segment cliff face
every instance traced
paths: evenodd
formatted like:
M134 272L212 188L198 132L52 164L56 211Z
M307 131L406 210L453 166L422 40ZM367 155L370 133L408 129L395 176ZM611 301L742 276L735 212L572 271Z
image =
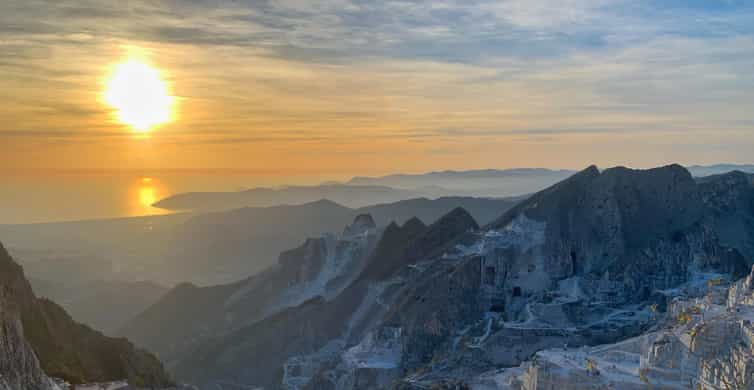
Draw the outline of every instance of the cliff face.
M559 348L539 351L534 359L518 367L477 379L479 386L485 382L500 384L494 388L505 390L544 390L548 389L575 390L598 388L623 389L741 389L754 389L754 328L750 319L754 314L752 282L752 273L747 278L731 283L725 280L719 280L709 286L705 294L699 297L677 296L668 311L669 315L660 329L616 343L589 348L569 349Z
M565 278L577 276L593 281L604 280L603 290L610 293L612 301L636 302L648 299L652 291L670 288L684 282L690 272L713 268L740 276L746 272L747 264L743 256L750 241L745 238L735 239L731 237L730 221L716 214L712 206L722 202L719 208L731 210L736 215L743 213L736 191L745 191L748 197L752 189L713 179L704 186L698 184L684 168L673 165L665 167L641 171L624 168L613 168L600 173L592 167L557 185L534 196L506 214L489 227L494 230L506 230L528 221L541 226L543 236L540 244L522 249L510 245L508 253L486 254L487 264L495 270L529 268L534 272L517 283L524 295L540 293L552 287L552 283ZM515 286L517 282L504 277L497 284ZM741 229L740 235L752 234L750 229ZM545 269L546 275L533 276ZM514 272L508 275L516 278L520 273Z
M12 389L46 389L49 381L43 373L74 383L104 382L126 379L131 385L163 388L171 386L172 382L159 361L148 352L137 349L125 339L109 338L84 325L78 324L60 307L49 300L36 298L20 266L13 261L4 248L0 245L0 286L2 293L0 300L2 323L2 334L0 346L7 351L0 356L0 367L4 380L23 384Z
M20 312L23 302L28 300L28 285L23 278L18 278L21 273L21 267L10 260L4 248L0 244L0 375L0 389L5 390L21 389L36 390L46 390L54 388L52 383L43 372L33 349L25 337Z

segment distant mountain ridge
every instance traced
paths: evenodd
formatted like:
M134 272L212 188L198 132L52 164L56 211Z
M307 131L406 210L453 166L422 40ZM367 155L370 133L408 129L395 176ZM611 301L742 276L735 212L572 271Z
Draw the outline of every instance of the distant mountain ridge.
M722 174L734 171L739 171L750 174L754 172L754 164L715 164L713 165L692 165L687 167L692 176L699 177Z
M292 186L280 188L256 188L235 192L202 192L180 193L158 201L152 206L170 210L188 210L201 211L224 210L245 207L267 207L281 205L294 205L312 202L321 199L327 199L337 203L353 207L361 207L372 204L391 202L422 196L424 192L413 190L396 189L384 186L358 186L342 184L326 184L315 186Z
M412 174L401 174L401 173L375 177L361 176L357 176L347 181L346 184L361 185L384 185L395 186L399 188L415 188L428 185L442 186L437 183L441 180L487 179L494 180L501 180L513 177L548 177L552 176L561 177L571 175L577 171L565 169L531 168L513 168L511 169L489 169L467 170L453 170L433 171L424 173Z
M565 169L531 168L505 169L449 170L412 174L393 174L375 177L357 176L345 182L327 182L319 185L267 188L263 187L234 192L197 192L176 194L156 202L155 207L171 210L215 211L246 207L263 207L288 204L293 205L306 203L321 199L328 199L343 205L356 208L374 204L391 202L420 197L433 198L455 196L490 197L514 197L534 193L570 176L577 171ZM736 164L718 164L708 166L694 165L687 168L695 178L738 170L754 174L754 165Z
M420 174L398 174L379 177L355 177L344 183L331 182L309 186L292 186L277 188L256 188L235 192L201 192L177 194L158 201L153 206L171 210L220 210L244 207L259 207L288 204L293 205L310 202L320 199L327 199L349 207L361 207L381 203L386 203L420 197L434 198L459 196L476 197L506 197L519 196L539 190L570 175L574 171L537 168L523 168L506 170L443 171Z

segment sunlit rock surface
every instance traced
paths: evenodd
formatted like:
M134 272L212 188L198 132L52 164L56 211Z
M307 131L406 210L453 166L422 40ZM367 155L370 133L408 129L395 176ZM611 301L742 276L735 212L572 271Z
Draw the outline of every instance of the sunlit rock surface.
M540 351L520 367L482 375L473 381L479 389L497 388L522 390L573 389L754 389L754 309L751 276L730 285L722 278L708 279L707 292L701 296L688 296L679 290L666 317L656 329L646 334L617 343L576 349L560 348Z

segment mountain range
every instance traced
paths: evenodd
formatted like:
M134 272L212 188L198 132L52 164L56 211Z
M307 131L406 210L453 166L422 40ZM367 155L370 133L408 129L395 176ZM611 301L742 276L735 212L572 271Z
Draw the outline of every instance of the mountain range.
M211 211L232 209L242 207L261 207L288 204L300 204L325 199L350 207L358 208L381 203L390 203L413 198L465 197L479 197L510 198L534 192L565 178L574 172L565 170L531 169L449 171L410 175L402 174L379 177L356 177L344 183L332 182L309 186L292 186L277 188L255 188L234 192L203 192L179 193L158 201L153 206L171 210Z
M296 249L283 253L275 267L244 281L210 287L180 285L124 327L120 333L155 351L179 378L208 389L238 386L305 389L461 388L493 382L508 368L506 375L544 350L614 343L643 334L674 318L674 301L693 298L703 287L746 276L754 261L754 188L752 177L740 171L697 179L684 167L674 165L648 170L587 168L521 202L481 226L464 208L456 208L428 226L416 217L378 229L373 217L362 212L343 233L307 240ZM538 389L509 376L504 388Z
M524 196L540 190L572 175L576 171L564 169L557 170L541 168L518 168L516 169L491 169L456 171L440 171L417 174L394 174L377 177L357 176L345 182L332 182L308 186L291 186L276 188L254 188L233 192L201 192L181 193L170 196L155 203L155 207L171 210L214 211L233 209L243 207L263 207L287 204L293 205L311 202L322 199L327 199L348 207L357 208L380 203L389 203L412 198L425 197L430 198L464 196L468 197L507 198ZM754 165L719 164L707 166L695 165L687 168L694 177L708 176L737 170L744 172L754 173Z
M183 216L161 226L155 237L179 249L150 265L153 276L172 272L176 281L203 275L205 284L180 283L168 290L154 283L131 280L76 281L76 287L43 279L28 281L23 270L0 245L0 389L56 389L53 377L71 383L114 382L116 386L166 388L174 385L172 378L206 389L266 388L343 390L356 389L491 389L524 390L604 388L628 389L747 388L754 386L754 175L736 171L699 177L679 164L645 170L589 167L523 199L442 198L437 200L417 199L355 209L324 200L299 205L241 209ZM276 258L248 274L248 254L267 243L284 247ZM51 299L37 297L39 293L64 297L74 314L119 337L111 338L77 321ZM123 312L109 321L95 313ZM225 275L212 282L212 272Z

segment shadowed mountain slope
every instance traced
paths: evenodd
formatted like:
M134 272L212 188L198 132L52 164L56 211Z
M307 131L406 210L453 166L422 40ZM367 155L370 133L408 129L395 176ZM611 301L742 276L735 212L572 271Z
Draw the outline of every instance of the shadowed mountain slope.
M36 298L20 267L0 244L0 282L3 293L3 317L10 315L10 326L1 344L14 343L19 348L6 358L16 359L26 372L21 375L23 381L29 381L29 388L42 388L37 365L48 375L66 380L73 383L82 383L127 380L134 386L162 388L170 386L172 382L159 361L148 352L137 349L126 339L106 337L86 326L73 321L66 312L52 301ZM23 341L17 325L23 324ZM34 358L28 351L27 345L34 349ZM9 375L3 370L3 376Z

